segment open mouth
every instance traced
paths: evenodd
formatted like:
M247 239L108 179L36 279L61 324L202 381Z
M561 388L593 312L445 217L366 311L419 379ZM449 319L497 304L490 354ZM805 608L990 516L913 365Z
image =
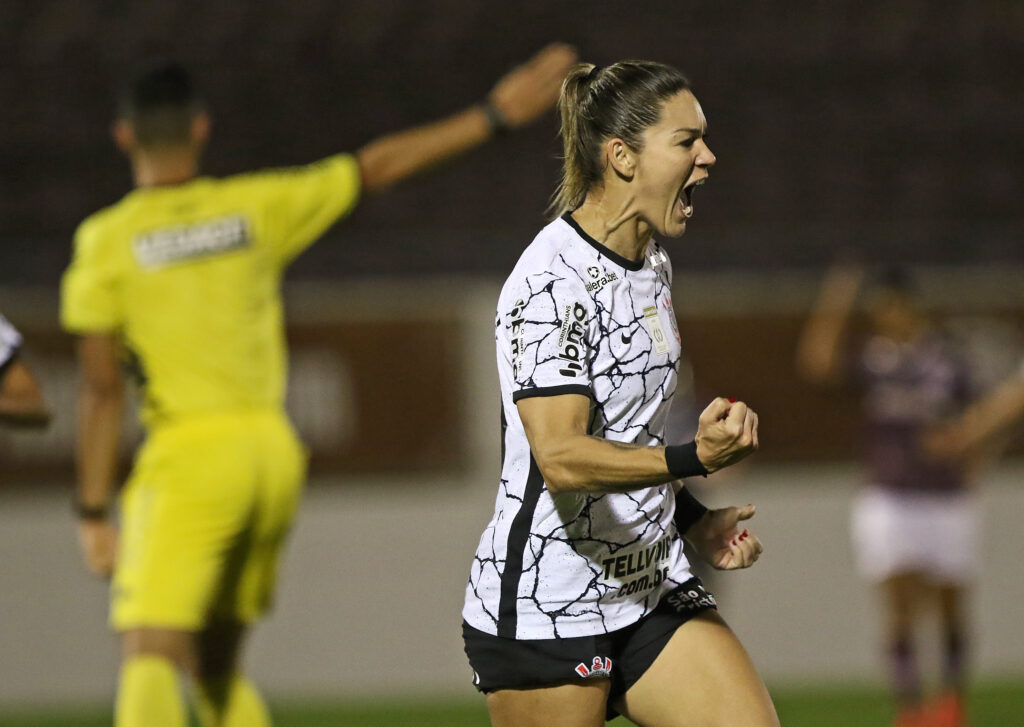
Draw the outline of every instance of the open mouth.
M688 219L693 216L693 208L692 199L695 188L702 185L707 181L707 176L693 182L685 186L679 196L678 203L681 214Z

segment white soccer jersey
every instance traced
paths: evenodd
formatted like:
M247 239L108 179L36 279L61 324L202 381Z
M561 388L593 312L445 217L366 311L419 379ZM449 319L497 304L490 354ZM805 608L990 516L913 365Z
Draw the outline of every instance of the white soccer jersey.
M579 393L591 398L590 433L610 440L645 445L664 444L664 428L676 385L681 346L671 301L671 265L662 248L652 241L642 262L626 260L588 236L568 214L545 227L525 251L501 291L496 322L497 359L502 398L502 472L494 515L482 536L472 566L463 613L467 624L484 632L517 639L576 637L609 632L632 624L651 611L664 593L691 577L674 522L674 491L670 483L619 494L549 493L532 455L515 402L527 397Z
M13 360L17 353L22 343L22 337L14 327L0 314L0 374L2 374Z

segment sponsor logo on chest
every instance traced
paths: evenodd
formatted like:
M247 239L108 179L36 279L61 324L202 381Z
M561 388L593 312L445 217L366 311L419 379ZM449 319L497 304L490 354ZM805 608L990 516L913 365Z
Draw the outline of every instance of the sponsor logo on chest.
M588 266L587 271L589 279L585 284L585 288L588 293L593 293L598 292L609 283L618 280L618 276L614 271L609 273L597 266Z

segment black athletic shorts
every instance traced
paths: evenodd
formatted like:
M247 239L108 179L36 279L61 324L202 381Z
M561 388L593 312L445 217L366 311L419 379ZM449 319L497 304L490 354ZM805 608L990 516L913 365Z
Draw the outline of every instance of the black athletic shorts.
M694 577L662 597L654 611L630 626L608 633L582 637L524 640L506 638L482 632L463 622L465 650L474 673L474 685L483 693L506 689L522 689L546 687L598 678L610 678L611 682L607 711L609 721L618 715L610 705L636 683L658 656L677 628L702 611L716 608L715 598L704 587L699 578Z

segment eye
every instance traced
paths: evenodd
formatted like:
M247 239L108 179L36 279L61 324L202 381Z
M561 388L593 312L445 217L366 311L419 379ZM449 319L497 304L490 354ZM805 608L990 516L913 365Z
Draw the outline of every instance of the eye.
M695 138L688 138L680 143L679 145L685 148L691 148L694 144L696 140Z

